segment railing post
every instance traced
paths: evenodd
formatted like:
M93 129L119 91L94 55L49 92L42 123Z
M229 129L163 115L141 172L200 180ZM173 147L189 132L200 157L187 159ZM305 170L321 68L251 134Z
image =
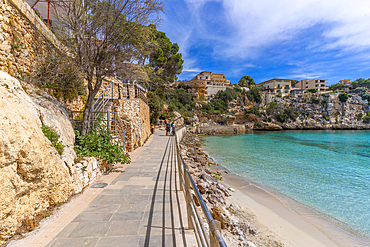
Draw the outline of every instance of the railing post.
M117 120L116 122L117 118L117 112L114 112L114 131L116 136L117 134Z
M194 229L194 225L193 225L191 217L192 217L191 202L192 201L191 198L190 187L189 180L187 178L187 171L185 167L184 171L185 189L185 193L187 209L188 227L189 230L193 230Z
M110 128L110 111L107 111L107 118L108 124L107 123L108 127L107 125L108 128L109 133L111 131Z
M183 191L184 191L183 186L184 178L183 180L183 175L182 166L180 154L178 149L177 155L177 159L178 167L179 174L180 190Z
M124 129L124 145L126 151L126 129Z
M209 223L209 231L210 243L210 247L218 247L218 245L215 238L214 233L215 231L219 231L220 234L221 232L221 224L218 220L214 220Z

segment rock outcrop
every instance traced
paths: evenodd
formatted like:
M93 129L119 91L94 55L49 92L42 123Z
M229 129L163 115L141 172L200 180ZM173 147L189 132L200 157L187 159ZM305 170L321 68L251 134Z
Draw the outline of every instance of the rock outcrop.
M18 81L4 72L0 72L0 192L0 239L7 239L12 236L23 223L52 206L66 201L74 193L82 189L82 184L73 177L73 171L70 167L75 156L72 146L74 141L74 136L71 124L68 120L67 112L55 102L41 93L35 91L28 96ZM43 123L55 129L61 137L60 139L66 147L61 157L45 136L40 128Z
M283 109L287 107L291 107L299 115L294 121L291 119L283 123L276 121L273 115L265 116L267 118L271 117L274 124L281 126L282 129L295 130L321 130L339 130L352 129L357 130L370 129L370 124L363 123L363 119L370 111L370 106L366 100L362 100L361 96L352 95L347 102L343 103L339 101L338 93L334 93L332 94L307 94L289 98L275 98L278 108ZM261 108L262 115L266 115L266 111ZM262 120L264 116L259 119ZM263 124L261 121L259 125Z

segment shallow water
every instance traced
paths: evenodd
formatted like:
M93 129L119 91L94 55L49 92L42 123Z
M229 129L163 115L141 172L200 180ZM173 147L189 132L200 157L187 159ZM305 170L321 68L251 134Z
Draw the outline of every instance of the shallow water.
M201 138L204 144L204 149L219 163L234 173L272 188L330 217L354 231L366 236L370 237L370 131L284 131L280 132L255 132L250 134L231 136L205 136Z

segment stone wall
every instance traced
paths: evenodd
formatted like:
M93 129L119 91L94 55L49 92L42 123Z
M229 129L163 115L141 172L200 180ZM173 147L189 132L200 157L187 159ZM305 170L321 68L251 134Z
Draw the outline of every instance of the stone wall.
M0 70L5 72L17 78L21 78L36 69L39 59L45 50L48 41L60 50L66 51L50 30L34 12L24 0L0 0Z
M149 107L143 100L139 99L124 99L114 101L115 109L118 113L118 116L121 126L118 126L118 133L125 144L127 151L132 151L136 148L143 145L150 135L150 124ZM125 129L125 133L121 133L124 131Z

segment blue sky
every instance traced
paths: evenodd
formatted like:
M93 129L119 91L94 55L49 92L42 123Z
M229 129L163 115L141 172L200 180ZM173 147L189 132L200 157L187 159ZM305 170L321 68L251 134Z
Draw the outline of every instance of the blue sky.
M223 73L233 83L237 83L242 76L249 75L258 83L273 78L284 78L300 80L307 78L320 78L329 79L329 84L337 83L341 79L370 78L370 0L221 0L166 0L165 5L165 13L159 29L165 32L172 42L178 43L185 62L183 72L178 78L182 80L192 78L201 71L211 71L215 73Z

